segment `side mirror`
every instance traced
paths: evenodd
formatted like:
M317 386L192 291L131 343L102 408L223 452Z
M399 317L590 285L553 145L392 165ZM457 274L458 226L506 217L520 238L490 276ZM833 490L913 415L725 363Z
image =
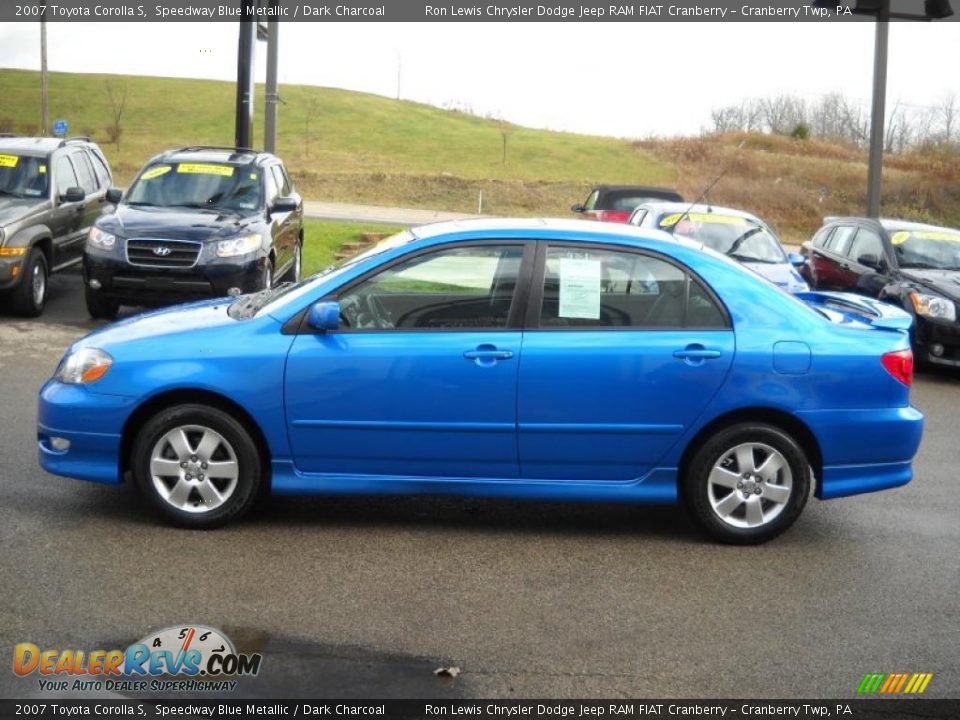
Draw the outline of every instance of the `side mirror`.
M123 194L123 190L119 188L109 188L106 193L105 198L107 202L115 205L120 203Z
M571 206L570 210L574 213L584 213L585 209L584 205L579 203Z
M308 322L311 327L317 330L325 332L339 329L340 325L340 304L335 301L322 301L316 303L309 309Z
M882 264L880 258L874 254L862 254L857 259L858 264L865 266L878 271L882 270Z
M80 187L70 187L61 195L61 199L63 202L72 203L85 201L86 195L85 191Z
M270 209L273 212L283 213L296 211L299 206L298 200L294 197L277 197Z
M806 261L804 256L799 253L788 253L788 260L791 265L798 268L804 266Z

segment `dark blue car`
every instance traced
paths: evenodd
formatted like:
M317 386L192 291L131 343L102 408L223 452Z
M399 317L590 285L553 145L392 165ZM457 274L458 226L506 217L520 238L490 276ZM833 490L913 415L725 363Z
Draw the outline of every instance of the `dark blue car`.
M684 246L658 231L579 221L500 220L437 224L395 236L352 261L294 285L144 314L97 330L70 347L55 374L40 391L38 439L42 467L56 474L112 484L130 477L170 521L189 527L216 526L243 515L262 492L346 494L445 493L533 499L685 504L704 531L725 542L752 543L775 537L798 518L811 489L823 500L907 484L922 432L922 415L909 404L912 365L906 312L867 298L836 294L790 295L720 254Z

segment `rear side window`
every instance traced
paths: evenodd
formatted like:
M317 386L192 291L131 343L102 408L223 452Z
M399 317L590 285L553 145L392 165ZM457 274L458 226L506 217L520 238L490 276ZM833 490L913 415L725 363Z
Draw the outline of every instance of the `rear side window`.
M91 149L88 153L96 175L99 181L100 186L104 188L109 187L112 182L111 174L104 158L97 152Z
M812 241L812 244L817 247L826 247L827 245L833 229L828 227L819 231L814 237Z
M725 327L724 313L705 289L685 271L662 259L642 254L604 249L561 247L550 247L547 252L539 325L544 328L582 328L625 327L640 328Z

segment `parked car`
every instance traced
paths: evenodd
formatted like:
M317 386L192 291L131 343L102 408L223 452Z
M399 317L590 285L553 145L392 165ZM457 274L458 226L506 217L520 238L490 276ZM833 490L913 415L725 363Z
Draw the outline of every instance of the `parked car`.
M0 293L7 297L14 311L28 317L41 315L46 302L49 274L80 263L86 234L105 202L105 195L112 182L111 168L99 147L88 138L19 137L0 135Z
M629 224L646 228L661 229L676 237L686 238L735 259L777 285L791 292L802 292L810 289L796 269L804 265L804 257L797 253L786 253L774 231L758 217L743 211L724 207L697 204L693 206L681 203L648 203L636 208L628 220Z
M832 498L905 485L911 478L911 462L921 439L923 416L910 405L909 315L894 306L851 295L807 294L804 302L717 253L677 243L661 232L579 221L484 220L431 225L399 234L345 264L288 287L146 313L102 328L73 343L39 396L39 463L54 474L108 483L130 478L171 522L188 527L213 527L242 516L265 488L275 493L367 494L444 493L532 499L669 503L683 501L703 530L723 541L752 544L772 538L797 520L812 484L819 499Z
M157 305L269 289L277 276L299 279L303 242L303 205L281 160L270 153L244 149L197 146L166 152L149 161L125 193L111 188L107 197L112 204L90 230L84 253L84 277L87 308L92 317L114 319L121 305Z
M634 209L640 204L657 200L668 201L683 201L682 197L676 190L656 187L621 185L598 185L593 188L584 204L576 204L571 207L571 211L580 215L583 219L625 223Z
M807 261L803 271L815 288L844 290L882 299L899 305L916 318L912 334L914 351L919 362L960 368L960 327L957 310L960 302L960 230L899 220L878 220L860 217L830 217L802 249Z

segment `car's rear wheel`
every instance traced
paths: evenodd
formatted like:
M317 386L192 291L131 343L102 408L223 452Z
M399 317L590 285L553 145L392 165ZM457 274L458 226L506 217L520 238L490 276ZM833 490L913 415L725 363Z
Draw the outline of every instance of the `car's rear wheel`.
M89 287L85 287L85 300L87 309L90 316L95 319L99 319L112 320L116 318L120 306L118 302L105 297Z
M46 259L42 251L35 246L30 251L24 264L20 283L14 290L11 300L14 311L21 316L34 317L41 315L45 305L47 293L48 268Z
M179 526L195 528L217 527L240 517L252 507L261 485L263 468L257 448L250 434L242 424L223 411L205 405L181 405L161 411L149 420L137 435L133 448L132 467L135 480L142 491L169 521Z
M758 423L742 423L722 430L707 440L695 453L682 480L685 503L702 530L719 541L736 544L753 544L765 542L782 533L798 518L806 502L810 486L810 471L809 462L800 446L791 436L774 426Z

